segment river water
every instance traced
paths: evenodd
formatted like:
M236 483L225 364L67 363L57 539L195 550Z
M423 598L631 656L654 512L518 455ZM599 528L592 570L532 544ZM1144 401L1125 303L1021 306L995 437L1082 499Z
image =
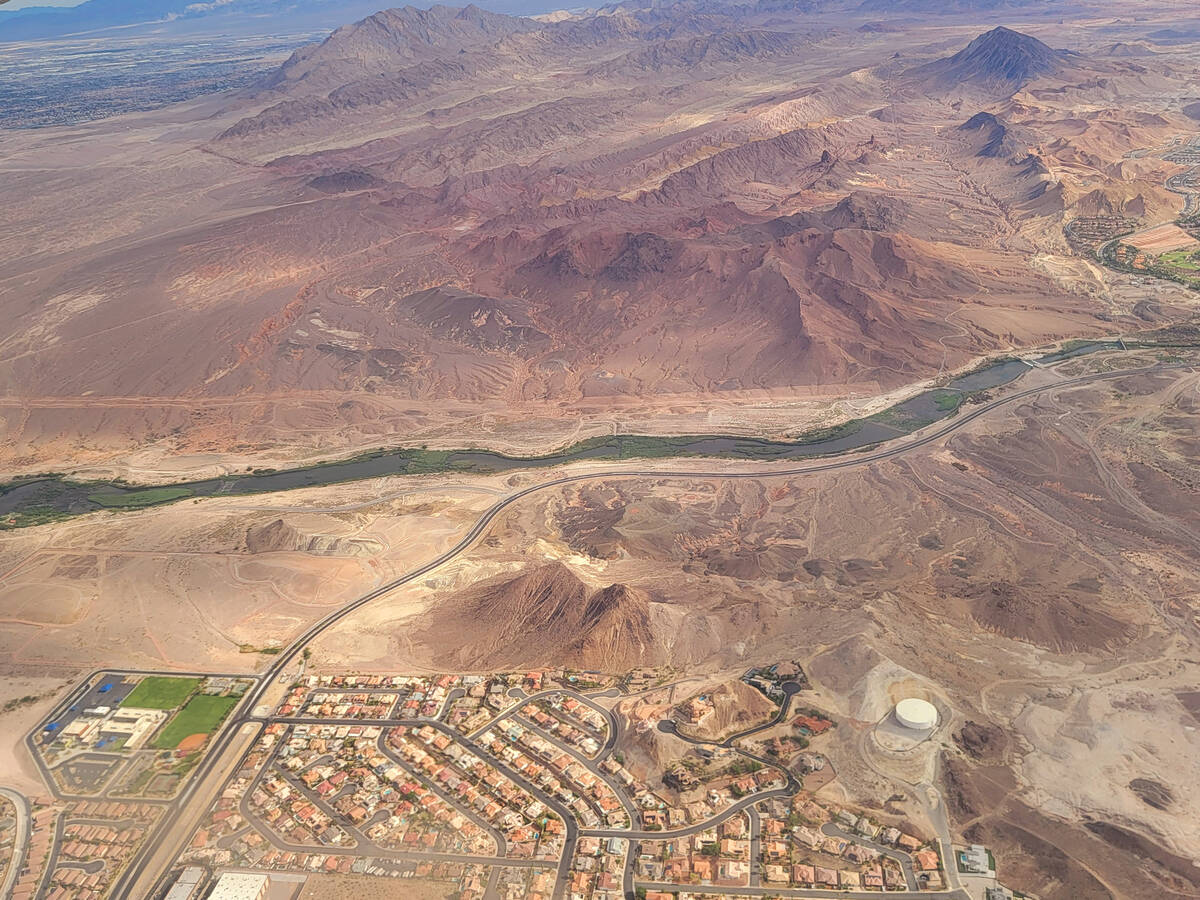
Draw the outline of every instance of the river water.
M764 461L808 458L842 453L870 447L952 415L957 409L945 399L1011 383L1031 368L1023 361L1008 360L956 379L944 387L915 396L877 416L865 419L834 435L818 439L777 441L731 436L655 437L620 435L569 447L553 455L533 458L512 457L486 450L433 451L397 450L309 468L216 478L171 485L189 490L192 497L265 493L386 476L447 471L479 474L554 466L589 459L626 459L688 456L754 459ZM93 495L119 496L142 490L111 483L80 484L51 477L14 486L0 495L0 516L38 508L73 514L102 508Z

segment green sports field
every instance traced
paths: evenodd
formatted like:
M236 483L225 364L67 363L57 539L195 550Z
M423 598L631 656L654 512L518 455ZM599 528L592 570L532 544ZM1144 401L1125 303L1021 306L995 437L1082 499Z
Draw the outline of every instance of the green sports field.
M210 733L217 727L237 702L239 698L196 695L179 712L175 714L153 740L152 746L158 749L174 749L186 738L193 734Z
M127 707L157 709L176 709L199 687L202 679L165 676L146 676L124 700L121 705Z

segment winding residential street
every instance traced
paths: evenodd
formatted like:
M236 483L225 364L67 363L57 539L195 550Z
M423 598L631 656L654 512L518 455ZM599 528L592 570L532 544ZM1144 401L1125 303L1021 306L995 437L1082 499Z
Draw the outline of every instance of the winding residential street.
M761 885L762 877L761 844L761 820L757 810L757 804L751 804L746 810L749 823L750 886L755 887Z
M908 891L916 891L919 887L913 867L911 858L908 854L846 830L831 822L827 822L822 827L821 832L827 835L858 843L898 862L904 874Z

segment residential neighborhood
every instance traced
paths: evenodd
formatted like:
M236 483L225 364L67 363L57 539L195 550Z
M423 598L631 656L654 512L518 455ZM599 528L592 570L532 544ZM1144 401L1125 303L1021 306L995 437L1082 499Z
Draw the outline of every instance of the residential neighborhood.
M401 675L307 674L290 686L178 861L214 872L243 869L301 875L332 874L431 879L446 884L456 898L607 900L703 887L862 892L935 892L949 887L937 839L897 827L894 818L818 799L802 780L818 772L834 777L814 746L836 723L827 714L809 707L791 716L777 669L747 674L757 689L776 696L778 730L767 738L691 744L683 755L656 773L631 765L620 747L630 736L599 693L574 690L566 673ZM678 716L700 720L710 713L703 699L693 698L677 708ZM782 674L794 685L803 676L784 665Z
M996 859L985 845L953 847L944 835L916 825L885 796L847 804L825 749L838 718L817 705L792 706L807 679L797 667L786 664L746 672L741 692L690 690L678 701L672 683L642 672L643 694L630 696L623 681L565 670L479 674L298 673L277 688L272 702L244 713L245 747L183 836L159 895L166 900L252 896L296 900L296 890L313 879L365 877L410 880L454 900L626 900L631 897L743 896L820 897L832 891L855 897L891 893L927 900L943 892L957 900L1013 900L996 875ZM59 784L91 785L96 795L31 812L43 838L30 847L13 896L89 900L106 895L172 797L147 801L116 789L140 770L158 779L169 764L180 768L179 782L196 763L207 737L167 731L195 705L223 704L243 686L228 678L103 674L79 687L69 706L103 696L113 707L96 715L63 707L55 721L66 725L36 733ZM716 737L702 736L715 714L737 724ZM646 755L660 734L672 752L660 761ZM97 719L110 729L132 724L120 743L94 727ZM193 716L183 728L206 727L207 720ZM751 703L750 716L729 702Z

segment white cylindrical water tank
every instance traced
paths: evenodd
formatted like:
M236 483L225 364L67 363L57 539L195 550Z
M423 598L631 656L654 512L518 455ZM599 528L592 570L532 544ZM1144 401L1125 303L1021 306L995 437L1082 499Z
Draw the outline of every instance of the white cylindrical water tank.
M938 711L930 702L916 698L909 698L900 701L895 708L896 719L904 726L914 730L924 731L934 728L938 721Z

